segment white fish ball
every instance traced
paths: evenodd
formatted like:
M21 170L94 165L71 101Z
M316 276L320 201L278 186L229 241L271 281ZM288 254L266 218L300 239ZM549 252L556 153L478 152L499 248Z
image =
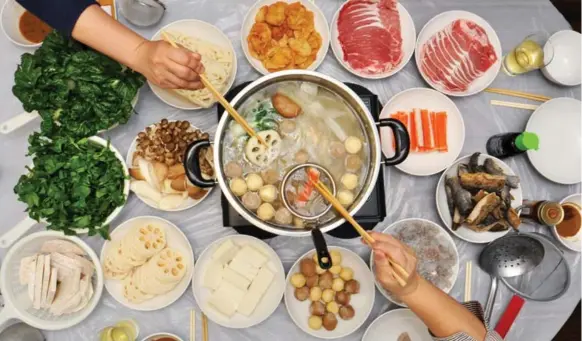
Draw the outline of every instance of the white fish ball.
M261 198L264 202L271 203L277 199L277 190L275 186L273 185L266 185L262 187L261 187L259 191L259 194Z
M347 189L349 190L353 190L357 187L358 183L358 177L356 174L350 173L346 173L341 177L340 181L343 186Z
M258 191L263 185L263 181L262 177L258 174L254 173L251 173L246 176L246 184L248 188L248 190L253 191Z
M347 152L351 154L355 154L359 152L362 148L362 141L358 138L354 136L349 136L344 142L345 147Z
M269 203L262 203L257 210L257 216L262 220L267 221L271 220L274 216L275 214L275 210L273 206Z
M351 191L347 190L340 190L339 192L338 190L337 198L340 203L344 206L350 206L354 201L354 195Z
M242 178L235 178L230 181L230 188L233 193L237 196L241 196L245 194L246 193L248 189L247 184Z

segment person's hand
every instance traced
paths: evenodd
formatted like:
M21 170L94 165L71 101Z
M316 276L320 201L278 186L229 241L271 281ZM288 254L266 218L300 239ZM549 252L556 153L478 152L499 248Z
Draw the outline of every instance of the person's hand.
M200 80L199 74L204 73L204 68L202 64L200 55L182 47L175 48L167 42L163 41L149 41L145 40L136 50L136 56L134 70L141 73L150 81L156 85L163 88L197 90L204 87Z
M418 286L419 277L416 271L417 261L414 251L409 247L388 234L384 234L375 232L370 232L370 234L375 241L372 246L374 253L374 257L375 273L376 277L384 289L396 296L401 298L414 292ZM388 257L403 267L410 275L408 280L390 264ZM397 274L406 281L406 285L402 287L393 274Z

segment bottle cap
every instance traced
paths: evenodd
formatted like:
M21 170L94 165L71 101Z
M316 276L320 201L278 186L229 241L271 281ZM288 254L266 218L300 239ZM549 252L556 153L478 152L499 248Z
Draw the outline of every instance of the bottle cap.
M517 148L524 151L529 150L538 150L539 146L539 139L537 135L537 134L529 132L524 132L517 136L517 137L515 141L515 144Z

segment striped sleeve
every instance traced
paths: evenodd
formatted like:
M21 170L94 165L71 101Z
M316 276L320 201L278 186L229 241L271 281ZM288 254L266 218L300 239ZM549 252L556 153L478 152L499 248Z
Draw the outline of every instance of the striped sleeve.
M480 303L474 301L463 303L463 306L469 310L473 314L481 321L484 323L487 329L487 333L484 341L503 341L499 334L493 330L490 329L488 324L485 321L483 311ZM432 337L436 341L477 341L472 337L462 332L460 332L455 334L448 337L440 338Z

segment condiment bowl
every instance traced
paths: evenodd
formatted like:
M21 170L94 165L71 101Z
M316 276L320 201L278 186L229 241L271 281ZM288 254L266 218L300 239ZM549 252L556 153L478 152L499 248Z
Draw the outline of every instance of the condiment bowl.
M184 341L183 339L173 334L169 333L154 333L156 334L152 334L142 339L142 341L155 341L162 338L168 338L173 339L176 341Z
M581 71L582 65L581 44L582 36L580 33L570 30L565 30L554 33L547 41L554 47L554 56L552 60L547 66L542 69L544 76L556 84L567 86L573 86L580 85L582 81Z
M28 47L32 48L41 46L42 43L33 43L24 38L19 29L19 21L21 16L26 10L18 3L14 0L6 0L1 13L1 24L2 30L7 38L13 43L19 46L24 47Z

